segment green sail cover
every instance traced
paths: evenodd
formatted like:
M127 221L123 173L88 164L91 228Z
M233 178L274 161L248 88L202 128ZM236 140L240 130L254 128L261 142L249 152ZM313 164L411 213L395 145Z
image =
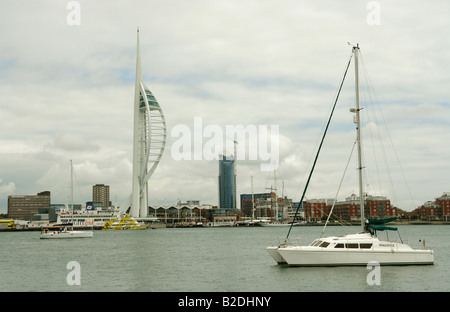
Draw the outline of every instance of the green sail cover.
M376 226L371 225L367 228L376 230L380 231L387 230L397 231L399 229L396 227L392 227L381 225L374 225Z
M370 232L373 236L374 235L376 231L381 231L388 230L397 231L398 228L396 227L385 226L386 223L393 221L397 219L397 217L390 217L392 218L378 219L368 219L368 221L366 224L366 230Z

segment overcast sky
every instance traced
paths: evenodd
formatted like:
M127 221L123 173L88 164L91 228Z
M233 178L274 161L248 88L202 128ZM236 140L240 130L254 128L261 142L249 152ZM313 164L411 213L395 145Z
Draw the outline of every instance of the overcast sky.
M175 160L170 149L177 138L170 135L176 125L186 125L194 132L194 119L201 118L203 128L213 125L225 130L227 125L279 126L279 166L276 174L279 192L284 181L284 194L296 201L300 198L317 144L351 52L348 42L360 45L365 68L369 74L375 101L381 109L389 131L385 143L386 161L381 156L377 159L389 164L391 175L388 182L371 182L379 175L372 170L383 167L372 163L367 155L365 188L372 194L388 196L400 208L411 210L449 190L450 125L449 80L450 48L448 13L450 5L449 1L385 1L225 0L76 1L73 7L71 1L3 0L0 17L0 212L7 212L7 195L35 194L46 190L51 191L52 203L64 203L68 200L70 183L69 160L73 160L76 178L74 194L76 202L83 203L92 199L92 186L97 183L110 184L111 200L123 205L131 192L133 108L137 26L140 30L142 68L145 82L162 107L166 119L168 140L163 158L149 181L150 205L165 205L193 199L213 205L218 203L218 162L214 160ZM353 67L351 67L308 192L307 198L334 198L355 137L354 126L349 108L354 105ZM261 170L262 159L238 159L238 193L250 193L252 175L256 194L274 185L274 173ZM356 160L352 160L339 195L340 200L357 191ZM382 129L373 122L365 128ZM368 113L372 104L361 103ZM390 184L395 185L395 194L391 193Z

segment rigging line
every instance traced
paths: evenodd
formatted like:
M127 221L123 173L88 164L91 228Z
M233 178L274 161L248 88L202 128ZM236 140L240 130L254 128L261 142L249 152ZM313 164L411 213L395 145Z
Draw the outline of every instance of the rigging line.
M392 137L390 134L390 132L386 122L382 111L381 108L378 108L379 113L383 122L384 127L390 142L393 151L400 169L403 178L411 200L414 206L415 205L416 207L416 204L411 191L407 180L405 175L399 158L397 152L393 143ZM372 92L374 95L377 104L379 102L376 95L376 94L373 89L370 77L367 72L366 76L369 82L369 86L371 87ZM393 192L393 194L396 198L395 189L391 180ZM364 64L364 60L362 60L363 62Z
M319 144L321 137L322 136L318 135L316 140L315 141L313 149L311 149L311 152L308 159L307 164L304 171L301 176L302 176L302 179L301 179L295 192L293 198L297 197L297 196L300 192L301 185L302 185L308 171L307 170L310 166L313 161L314 156L314 152L317 148ZM325 119L321 127L321 132L326 127L327 119ZM339 85L336 89L336 95L340 90ZM329 112L331 112L333 108L332 104L331 106L330 104ZM349 56L352 57L352 56L353 55Z
M379 132L378 123L374 109L372 95L369 88L367 87L368 83L366 74L367 73L363 59L361 62L360 70L364 71L364 75L360 74L361 79L365 81L360 85L362 86L360 94L362 98L362 102L366 104L369 109L365 110L362 117L368 119L365 123L369 134L372 150L371 154L374 158L375 169L376 168L375 172L378 178L378 187L379 191L382 191L380 175L380 171L378 168L379 161L375 146L375 134L378 134L378 142L380 142L380 136ZM370 175L371 174L370 170L366 170L365 172L368 181L372 181ZM369 110L372 112L373 119L371 119L368 113ZM365 151L363 149L363 158L366 158ZM368 186L365 192L369 193ZM368 163L367 160L363 162ZM373 122L373 127L371 122Z
M78 181L75 170L71 171L73 172L73 176L74 176L78 191L80 198L82 198L81 191ZM72 208L73 210L73 207Z
M379 195L382 195L383 188L381 186L380 170L378 168L378 163L374 137L378 140L380 147L381 154L383 161L385 167L389 176L389 184L395 197L395 189L394 189L391 177L390 178L389 164L387 160L387 155L384 143L382 139L381 130L379 125L383 124L376 113L375 106L378 103L368 72L363 59L362 60L362 68L364 71L364 75L362 75L366 82L366 86L367 92L370 111L372 112L373 120L375 127L371 127L369 129L369 133L370 133L373 151L373 155L375 158L375 163L378 180L379 190L382 193ZM381 108L377 105L379 112ZM374 132L370 130L374 128ZM374 101L373 96L375 99Z
M376 115L373 112L373 105L371 105L373 102L372 95L370 92L370 88L366 87L371 84L369 84L366 79L368 77L364 62L362 58L362 53L360 53L361 59L361 66L359 67L361 80L360 89L361 102L365 104L369 109L364 110L361 116L362 121L361 124L366 124L366 129L370 137L370 139L372 150L368 155L372 156L374 159L374 161L369 161L366 153L368 149L362 149L362 157L365 164L372 163L375 165L375 174L378 179L372 179L372 171L370 170L370 166L367 166L363 173L365 177L363 180L370 182L365 185L366 189L366 194L370 194L369 188L372 184L376 185L376 181L378 181L378 188L381 192L382 188L381 185L380 172L381 172L378 168L379 163L378 159L378 155L375 146L375 140L374 135L378 133L379 135L378 123L376 119ZM372 115L369 115L369 110L372 111ZM370 118L370 116L374 116L375 118ZM362 127L361 131L364 131L364 128ZM375 189L372 191L376 193Z
M301 185L302 185L308 171L307 170L310 166L313 161L314 156L314 152L319 144L320 138L322 136L318 135L316 140L314 144L314 148L312 149L308 159L307 164L305 167L305 169L301 176L302 176L302 178L299 183L294 195L293 198L297 197L297 193L298 195L300 192ZM325 119L322 125L321 130L325 128L326 122L326 120Z
M331 208L324 226L320 238L324 234L325 230L331 216L336 203L339 192L345 177L346 171L347 173L348 166L351 160L354 149L355 146L357 142L355 140L354 142L345 168L335 197Z
M263 190L262 189L262 193L266 193L266 189L270 188L268 186L268 185L270 178L271 180L272 171L269 171L268 170L266 179ZM256 199L255 200L256 202ZM255 208L256 210L256 207Z
M299 210L302 205L302 202L309 184L312 175L323 143L330 123L341 91L348 69L350 65L353 54L351 54L340 85L334 104L332 109L323 135L316 155L314 161L313 165L309 174L304 190L301 198L299 202L294 216L293 221L290 226L287 234L286 239L287 240L289 236L295 220L296 220L297 215Z

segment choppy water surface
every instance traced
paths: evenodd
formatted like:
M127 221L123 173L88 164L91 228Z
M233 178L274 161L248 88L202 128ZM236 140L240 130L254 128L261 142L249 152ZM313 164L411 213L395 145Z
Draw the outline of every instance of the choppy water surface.
M169 292L202 291L275 292L320 291L450 291L450 226L399 226L403 240L416 247L420 246L419 239L426 239L427 245L435 250L435 266L417 266L381 267L381 285L368 285L367 276L370 271L366 267L296 268L276 264L264 248L278 243L277 238L286 236L287 228L270 228L264 227L163 229L139 231L95 231L93 239L53 240L39 240L39 232L28 232L0 233L1 268L0 273L0 291L158 291ZM299 238L306 244L319 237L322 227L295 227L291 233L290 238ZM66 266L71 260L80 264L80 285L68 285L67 278L73 270ZM327 235L338 235L357 232L359 228L327 227Z

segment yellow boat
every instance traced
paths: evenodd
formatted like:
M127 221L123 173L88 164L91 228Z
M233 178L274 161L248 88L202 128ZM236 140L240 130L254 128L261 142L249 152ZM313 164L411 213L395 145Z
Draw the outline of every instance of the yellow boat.
M148 227L147 225L140 223L134 218L131 215L127 214L122 215L112 220L105 222L104 226L103 226L102 230L138 230L147 229Z

